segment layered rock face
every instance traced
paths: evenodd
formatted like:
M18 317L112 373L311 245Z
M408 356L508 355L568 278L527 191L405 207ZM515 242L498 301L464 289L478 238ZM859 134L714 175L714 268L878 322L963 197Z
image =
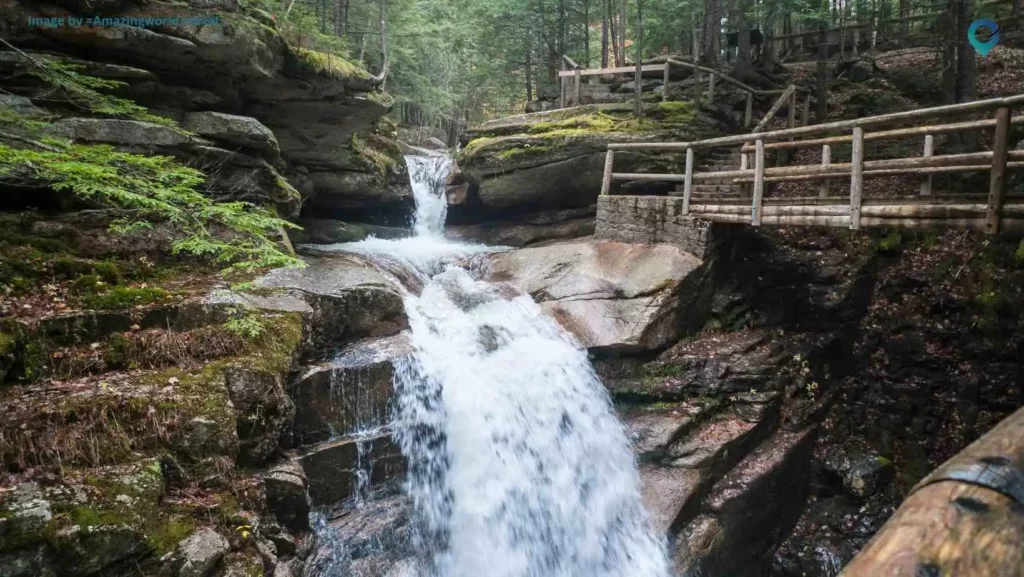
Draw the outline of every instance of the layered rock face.
M715 115L717 111L698 109L689 102L664 102L646 105L641 119L632 118L632 106L624 104L600 104L518 115L487 122L473 128L463 136L464 148L457 159L466 185L457 196L450 196L449 222L458 237L518 247L551 240L577 238L593 234L597 198L600 190L607 143L615 142L699 139L721 134L723 124ZM671 171L679 159L669 155L621 153L616 156L616 171L652 170ZM665 193L670 187L646 187L646 192Z
M582 241L571 243L560 243L496 254L490 258L488 279L493 282L506 282L531 295L544 309L585 346L593 350L639 351L660 349L673 342L699 314L699 290L702 260L672 245L644 246L610 242Z
M149 123L89 118L70 118L59 123L58 132L81 142L107 143L134 151L173 155L209 172L214 195L277 204L286 216L297 216L302 199L308 199L308 210L403 219L412 203L405 170L392 127L377 123L388 110L388 96L376 92L368 72L337 57L287 45L270 14L233 2L214 3L128 2L93 7L85 3L43 4L4 0L0 25L4 38L24 49L38 61L56 61L77 65L83 74L126 83L117 93L180 123L192 136ZM66 16L86 16L207 16L220 18L220 23L197 26L165 26L153 28L72 26L56 27L29 26L29 17ZM42 96L47 90L27 74L34 64L17 54L4 52L0 68L21 79L17 88L25 97ZM372 215L363 210L368 204L376 208Z

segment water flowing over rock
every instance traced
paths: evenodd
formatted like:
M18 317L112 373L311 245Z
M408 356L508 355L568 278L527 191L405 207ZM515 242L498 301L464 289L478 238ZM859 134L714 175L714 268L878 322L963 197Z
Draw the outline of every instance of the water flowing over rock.
M415 568L417 574L450 577L489 575L496 577L612 576L669 577L670 571L664 540L653 528L641 501L639 477L625 432L615 415L608 394L590 366L585 348L529 297L480 279L479 259L466 259L496 249L444 240L441 236L446 178L423 161L410 162L411 172L424 180L412 186L417 198L416 237L396 240L371 240L319 248L334 253L353 253L373 263L405 288L405 307L409 320L409 353L387 361L395 368L395 411L390 433L406 460L405 490L411 501L409 533L401 542L411 544L409 558L401 554L365 555L355 544L352 529L364 526L359 508L317 529L323 544L336 543L338 558L348 558L347 571L359 575L389 575ZM338 567L325 561L309 563L315 576L337 575ZM678 256L669 267L694 269L700 262ZM333 442L335 451L347 450L353 443L344 438ZM314 464L305 458L312 485Z

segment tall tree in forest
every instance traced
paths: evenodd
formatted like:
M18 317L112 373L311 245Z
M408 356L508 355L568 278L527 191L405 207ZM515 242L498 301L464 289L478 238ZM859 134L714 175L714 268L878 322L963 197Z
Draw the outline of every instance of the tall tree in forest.
M637 18L636 22L637 38L635 45L635 81L636 85L634 92L634 115L638 117L641 115L642 109L641 89L642 85L642 68L643 54L642 50L643 42L643 0L636 0L637 8Z
M607 68L609 64L609 36L610 14L610 0L603 0L603 14L602 25L601 48L601 68Z
M705 15L702 26L700 55L702 63L711 66L716 66L720 49L719 41L721 22L721 16L719 0L705 0Z
M956 32L958 41L957 75L956 88L956 102L966 102L975 99L975 50L969 40L967 31L973 19L974 5L974 0L958 0L957 15L957 28Z

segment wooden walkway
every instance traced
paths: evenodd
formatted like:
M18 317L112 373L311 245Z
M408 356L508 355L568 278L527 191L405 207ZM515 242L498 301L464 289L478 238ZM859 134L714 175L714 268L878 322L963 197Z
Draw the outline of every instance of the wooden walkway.
M690 142L618 143L608 145L601 195L610 194L615 181L682 182L682 214L717 222L775 225L833 226L854 229L875 226L890 226L928 228L964 228L982 230L990 234L1024 231L1024 197L1006 195L1006 171L1024 167L1024 150L1009 150L1009 126L1024 122L1024 116L1011 116L1012 107L1024 104L1024 94L1008 97L816 125L804 126ZM613 170L618 151L685 152L685 166L681 174L618 173ZM990 174L987 190L975 194L933 195L932 178L937 174L984 172ZM695 172L694 161L696 153L736 145L742 146L741 164L735 171ZM922 139L921 156L868 160L865 154L865 141L909 139ZM905 196L873 198L864 196L864 179L886 176L913 176L918 182ZM973 132L976 139L988 143L988 151L936 155L935 135ZM802 148L821 148L821 162L811 165L768 166L768 151ZM820 181L819 196L813 197L777 199L765 196L766 183ZM750 192L731 198L703 199L692 194L694 183L742 184ZM850 145L850 161L832 163L832 145ZM833 197L827 183L839 179L848 181L848 194ZM953 120L959 121L931 125L924 121ZM790 98L791 119L794 107Z

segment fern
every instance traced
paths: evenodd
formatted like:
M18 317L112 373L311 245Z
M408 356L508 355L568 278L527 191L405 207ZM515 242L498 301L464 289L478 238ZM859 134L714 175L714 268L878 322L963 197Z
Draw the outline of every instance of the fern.
M72 102L98 115L139 120L176 128L176 123L170 119L152 114L148 109L129 100L101 93L97 90L109 90L125 86L124 82L93 77L79 72L83 67L78 64L50 60L34 62L38 65L29 70L30 74L63 91Z
M184 253L206 258L235 269L249 270L276 266L301 266L301 261L283 251L272 238L282 233L285 228L299 228L294 224L279 218L269 210L246 202L215 202L197 190L205 176L197 170L182 165L171 157L142 155L117 151L107 145L80 145L59 141L50 141L58 145L52 150L19 149L0 144L0 181L37 183L44 182L54 189L70 191L80 198L123 211L123 216L112 222L111 231L125 235L150 227L157 220L171 222L183 235L172 244L174 254ZM223 229L223 234L214 234L217 228Z

